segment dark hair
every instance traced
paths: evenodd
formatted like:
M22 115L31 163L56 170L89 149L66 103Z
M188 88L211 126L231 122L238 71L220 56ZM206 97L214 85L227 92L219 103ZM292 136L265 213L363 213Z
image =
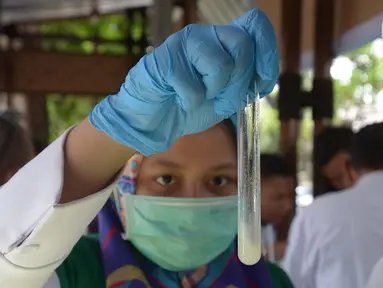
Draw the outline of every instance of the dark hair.
M353 136L351 148L351 159L352 163L357 170L365 169L372 170L378 170L383 169L383 122L377 123L366 126L363 128Z
M6 175L12 169L18 170L29 161L30 161L33 155L33 146L28 136L20 125L21 115L17 111L7 110L0 114L0 184L4 183Z
M314 160L318 167L322 167L330 162L333 157L339 152L344 151L350 154L352 135L353 137L353 131L348 127L327 127L319 134L314 139L315 143Z
M227 129L230 135L233 139L235 143L236 146L237 144L237 131L235 126L233 122L229 119L226 119L222 121L222 123Z
M294 172L289 166L287 162L283 156L276 154L272 154L262 153L260 156L260 162L261 176L262 178L266 178L275 176L290 177L294 177Z

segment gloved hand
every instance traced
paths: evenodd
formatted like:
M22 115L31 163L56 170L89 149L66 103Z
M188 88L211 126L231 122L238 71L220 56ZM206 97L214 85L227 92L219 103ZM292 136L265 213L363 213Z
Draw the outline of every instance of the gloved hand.
M130 70L118 94L109 96L97 105L89 116L90 123L97 129L105 133L111 138L132 148L146 156L167 151L176 140L184 135L201 132L232 116L240 109L244 107L247 94L253 99L255 95L254 86L262 97L271 92L277 80L279 72L279 60L276 39L271 23L262 11L253 9L230 24L222 26L204 26L193 24L172 35L160 46L140 60L137 65Z

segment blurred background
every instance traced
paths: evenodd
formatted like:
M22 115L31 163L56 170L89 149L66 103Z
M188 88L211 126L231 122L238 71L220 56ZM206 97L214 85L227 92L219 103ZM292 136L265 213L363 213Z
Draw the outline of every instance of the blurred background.
M305 207L313 201L313 196L321 194L321 179L316 176L314 158L313 136L326 126L345 124L357 129L366 123L383 119L383 42L381 38L383 15L383 0L350 1L312 0L253 0L186 0L182 1L156 0L0 0L0 109L13 108L24 114L24 125L33 138L36 151L40 151L70 126L83 119L105 95L116 93L127 72L145 52L148 45L157 45L168 35L191 23L210 24L222 24L230 22L252 7L259 7L270 17L276 30L281 54L281 80L270 97L261 100L261 144L263 152L279 152L285 154L296 170L296 198L297 210Z

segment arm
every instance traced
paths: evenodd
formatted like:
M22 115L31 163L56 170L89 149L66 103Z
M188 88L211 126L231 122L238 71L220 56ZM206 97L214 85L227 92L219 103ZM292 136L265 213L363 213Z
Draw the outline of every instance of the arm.
M42 287L56 268L70 252L74 245L78 241L85 229L105 203L114 187L113 179L134 151L112 140L92 127L86 119L81 124L62 136L22 169L5 185L0 189L0 212L7 217L0 217L0 287L27 287Z
M351 232L350 227L347 223L335 222L336 217L334 217L332 211L339 211L339 206L335 206L337 210L332 210L329 206L331 198L324 198L325 201L317 200L309 207L296 216L290 231L285 256L284 267L296 288L346 287L351 288L362 287L366 283L361 283L361 279L358 265L360 265L359 254L364 252L356 249L350 250L350 246L354 245L350 241Z
M96 130L87 119L76 127L71 132L68 136L65 147L64 162L64 183L60 203L66 203L86 197L104 188L119 171L130 157L136 152L126 146L114 141L105 134Z
M363 256L369 248L363 249L359 249L360 246L356 244L360 238L353 233L355 223L349 223L343 222L336 225L328 225L328 229L321 229L317 236L321 243L317 245L317 264L315 274L313 272L313 278L315 282L315 287L341 287L354 288L365 287L368 275L364 272L367 268ZM342 211L343 206L337 206L338 211ZM328 217L326 220L329 221Z
M288 237L287 244L284 256L283 267L293 283L296 288L304 288L313 287L308 284L309 283L310 275L309 277L311 267L309 267L309 261L307 251L310 247L307 247L307 236L305 232L305 219L302 214L304 214L303 212L295 217L290 228Z
M278 260L283 258L285 253L286 247L286 241L278 241L275 245L275 249L276 255Z

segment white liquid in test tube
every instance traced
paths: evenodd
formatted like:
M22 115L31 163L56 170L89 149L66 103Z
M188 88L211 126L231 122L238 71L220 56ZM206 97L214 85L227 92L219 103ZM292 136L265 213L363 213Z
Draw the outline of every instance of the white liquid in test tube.
M238 113L238 167L238 256L241 262L246 265L254 265L260 260L262 251L261 240L261 224L260 201L260 159L259 110L259 96L257 93L255 101L248 98L246 107Z

